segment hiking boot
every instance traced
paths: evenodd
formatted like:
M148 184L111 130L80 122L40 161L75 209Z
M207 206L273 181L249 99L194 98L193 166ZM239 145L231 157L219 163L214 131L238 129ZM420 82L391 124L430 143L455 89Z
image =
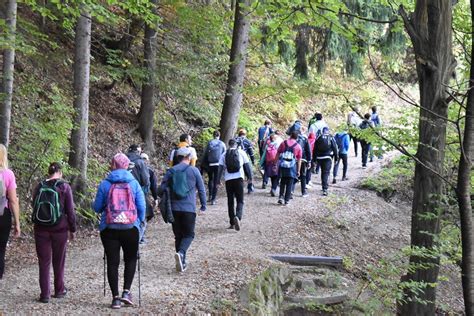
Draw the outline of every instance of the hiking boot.
M147 243L147 239L144 237L143 236L139 243L140 244L144 245L145 244Z
M342 181L346 181L350 179L346 178L348 177L344 177L343 176Z
M114 297L112 301L111 308L114 309L120 309L121 307L121 298L117 296L118 297Z
M323 196L327 196L328 195L328 191L327 190L323 190Z
M290 201L285 201L284 204L284 206L288 206L289 202Z
M262 185L262 189L266 189L266 184L264 182Z
M235 229L235 226L234 225L230 225L227 229Z
M281 198L278 199L278 204L283 204L283 199Z
M271 197L275 197L275 190L272 189L270 192Z
M183 272L183 261L182 254L178 252L176 253L175 254L175 267L177 272Z
M366 165L362 165L362 169L366 169L368 167Z
M133 305L132 296L131 292L128 290L124 290L122 294L121 301L126 305Z
M234 223L235 229L236 231L240 231L240 221L238 217L236 217L238 216L234 217Z
M332 184L336 184L337 182L335 177L332 182Z
M247 187L248 187L248 194L250 194L254 192L254 187L252 183L249 183Z
M38 300L39 302L44 303L49 303L49 298L41 298L41 296Z
M55 298L59 299L64 298L67 294L67 289L63 289L65 290L61 293L58 293L52 296Z
M210 205L216 205L216 200L211 200L210 203Z

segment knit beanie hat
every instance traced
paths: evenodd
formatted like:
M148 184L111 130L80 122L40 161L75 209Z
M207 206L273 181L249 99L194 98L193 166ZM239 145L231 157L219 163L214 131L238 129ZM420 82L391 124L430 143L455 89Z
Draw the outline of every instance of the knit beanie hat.
M118 153L113 157L111 166L112 168L112 170L121 169L128 169L128 168L130 161L128 157L124 154L122 153Z

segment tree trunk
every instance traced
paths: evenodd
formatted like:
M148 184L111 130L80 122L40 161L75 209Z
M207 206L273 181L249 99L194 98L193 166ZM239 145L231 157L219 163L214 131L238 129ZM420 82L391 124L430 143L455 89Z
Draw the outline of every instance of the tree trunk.
M474 315L474 240L473 211L471 201L471 174L473 165L472 160L474 157L474 37L471 37L471 59L470 78L466 110L466 114L464 134L458 172L457 193L458 203L460 211L462 248L462 281L465 310L465 315ZM474 31L474 0L471 0L471 14L472 31Z
M142 84L140 112L138 114L138 128L140 135L144 142L146 151L150 152L154 152L153 134L154 120L154 108L155 82L156 60L156 35L157 33L156 28L154 28L145 23L144 50L144 64L147 74L147 80ZM157 0L152 0L153 5L157 6Z
M3 50L3 56L2 81L0 95L1 106L0 113L0 142L6 146L8 146L11 121L12 98L13 94L14 67L15 57L16 22L17 8L17 4L16 0L8 0L5 4L4 11L6 20L8 36L7 36L9 47Z
M71 150L69 156L69 162L70 166L78 170L79 174L73 179L72 184L74 192L84 193L86 188L88 157L88 132L89 110L89 88L90 66L91 30L91 16L88 10L83 7L76 26L75 43L74 74L74 80L73 84L74 94L74 127L71 134Z
M309 37L306 25L299 25L295 41L296 57L296 64L294 69L295 71L295 76L301 79L308 79L308 61L307 63L308 45Z
M237 0L236 3L232 42L230 57L230 66L229 70L225 97L220 121L221 139L226 143L233 137L236 131L242 100L242 93L245 69L246 65L246 57L249 34L249 29L250 25L248 19L246 9L250 4L250 0Z
M421 248L429 251L434 249L436 236L440 233L440 216L442 212L442 197L444 193L443 180L438 176L444 173L443 165L444 161L446 140L447 96L446 88L454 71L455 63L452 53L452 0L417 0L414 14L410 20L401 7L401 13L415 50L417 71L419 82L421 108L419 123L419 141L416 155L420 162L415 165L414 194L412 206L411 241L412 249ZM429 286L437 282L439 269L439 258L430 258L411 254L410 259L410 264L414 269L402 277L402 281L415 282L419 285L427 284L421 293L415 293L407 289L404 294L403 300L399 301L398 313L402 315L435 315L436 285Z

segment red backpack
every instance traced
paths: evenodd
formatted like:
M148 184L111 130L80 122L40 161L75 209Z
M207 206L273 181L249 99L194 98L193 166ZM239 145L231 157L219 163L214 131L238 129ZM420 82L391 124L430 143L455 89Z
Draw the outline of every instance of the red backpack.
M133 193L132 189L129 183L112 183L108 195L108 201L106 209L106 224L133 225L137 218L137 210Z
M272 162L276 161L278 149L275 144L276 143L268 143L266 149L265 158L265 162Z

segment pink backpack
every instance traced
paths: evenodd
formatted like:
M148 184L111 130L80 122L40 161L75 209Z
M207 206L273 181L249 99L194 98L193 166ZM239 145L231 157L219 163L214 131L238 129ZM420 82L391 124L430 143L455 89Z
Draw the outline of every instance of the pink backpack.
M108 224L131 225L136 221L137 217L137 210L133 193L131 186L127 183L112 183L108 195L108 201L106 209L106 223Z
M276 161L277 154L278 150L275 144L273 143L268 143L266 150L265 159L266 162L272 162Z

